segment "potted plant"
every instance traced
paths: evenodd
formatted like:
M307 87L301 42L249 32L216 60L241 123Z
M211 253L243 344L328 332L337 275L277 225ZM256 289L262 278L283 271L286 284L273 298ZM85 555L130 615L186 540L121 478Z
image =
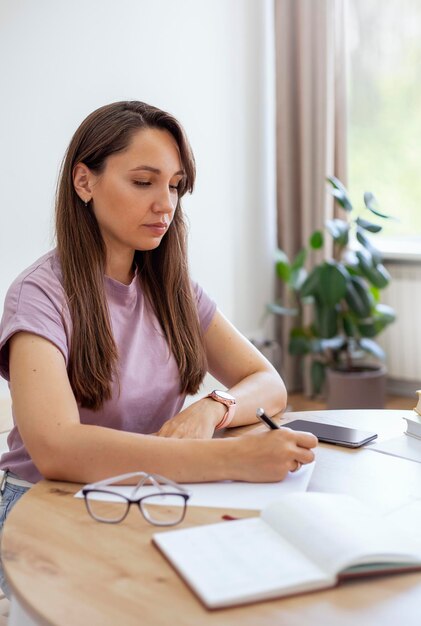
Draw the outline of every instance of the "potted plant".
M284 306L280 301L267 306L272 313L297 317L297 322L290 331L289 352L293 355L311 357L310 376L313 394L321 393L327 379L327 398L328 408L348 408L381 407L384 401L385 389L385 367L380 363L384 358L384 351L373 339L389 324L396 319L393 308L380 303L380 291L389 284L390 276L383 264L381 254L373 245L370 236L383 230L377 219L392 219L379 210L376 200L372 193L365 192L363 211L370 216L370 220L355 211L346 188L338 179L332 176L327 179L336 202L346 211L348 219L334 219L326 221L325 230L333 239L333 257L317 263L309 270L305 269L309 251L323 248L325 234L321 231L315 231L309 239L308 246L300 251L291 262L282 250L277 252L276 265L277 275L286 286L288 299L293 306ZM375 357L377 363L367 362L367 356Z

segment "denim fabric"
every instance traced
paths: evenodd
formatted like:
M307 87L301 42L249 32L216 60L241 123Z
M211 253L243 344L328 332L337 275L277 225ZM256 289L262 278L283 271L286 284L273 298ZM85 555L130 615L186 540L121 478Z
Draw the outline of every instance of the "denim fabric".
M28 489L27 487L23 487L6 483L3 494L0 497L0 532L2 531L5 520L13 507L20 498ZM6 596L10 599L10 591L5 579L1 557L1 552L0 554L0 587Z

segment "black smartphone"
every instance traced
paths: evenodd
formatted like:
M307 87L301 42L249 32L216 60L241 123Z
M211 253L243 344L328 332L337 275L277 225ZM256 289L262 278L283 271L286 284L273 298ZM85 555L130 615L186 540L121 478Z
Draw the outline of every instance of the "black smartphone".
M368 431L333 425L311 421L301 420L295 420L282 425L297 431L305 431L314 434L320 441L353 448L359 447L377 438L377 433Z

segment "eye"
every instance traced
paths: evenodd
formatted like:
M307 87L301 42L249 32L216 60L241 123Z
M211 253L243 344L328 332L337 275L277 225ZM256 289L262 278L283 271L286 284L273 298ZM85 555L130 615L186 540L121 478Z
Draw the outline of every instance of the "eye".
M150 186L151 184L151 182L149 181L142 181L136 180L132 182L137 186Z
M186 181L186 179L184 176L180 178L176 184L170 185L170 189L177 191L177 193L180 193L181 192Z

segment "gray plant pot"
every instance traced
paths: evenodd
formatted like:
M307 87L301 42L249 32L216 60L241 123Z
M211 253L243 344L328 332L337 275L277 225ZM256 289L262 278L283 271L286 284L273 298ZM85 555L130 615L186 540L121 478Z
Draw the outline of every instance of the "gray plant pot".
M386 393L386 380L387 372L385 366L381 365L379 366L367 366L359 368L351 372L329 368L327 371L327 409L353 409L376 408L384 408Z

